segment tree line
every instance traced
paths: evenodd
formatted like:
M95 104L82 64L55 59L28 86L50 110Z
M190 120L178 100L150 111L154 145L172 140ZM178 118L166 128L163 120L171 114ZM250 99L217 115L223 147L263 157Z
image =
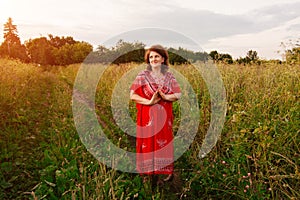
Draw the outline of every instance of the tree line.
M29 39L22 44L18 35L17 27L13 23L10 17L4 25L4 40L0 47L0 55L3 57L7 57L20 60L26 62L30 62L39 64L44 65L65 65L82 62L85 58L93 49L92 45L86 42L78 41L74 40L71 36L65 37L60 37L49 34L48 37L41 37L33 39Z
M74 40L72 36L62 37L54 36L50 34L46 37L41 37L27 40L22 44L18 35L17 26L13 24L13 22L10 17L4 25L4 40L0 46L0 57L7 57L20 60L26 62L36 63L42 65L66 65L85 62L88 63L112 63L117 64L131 62L137 62L139 63L144 61L145 45L141 42L127 42L120 39L115 46L110 48L100 45L94 50L93 46L87 42ZM231 64L235 63L242 64L250 64L254 63L259 64L261 63L257 52L252 50L248 50L246 57L234 60L230 54L224 53L226 54L220 53L215 50L209 53L203 52L196 52L180 47L178 49L172 48L168 48L170 64L192 63L199 61L206 61L210 59L217 63L223 62L221 63ZM296 47L286 51L286 61L289 63L300 63L300 47L296 45Z

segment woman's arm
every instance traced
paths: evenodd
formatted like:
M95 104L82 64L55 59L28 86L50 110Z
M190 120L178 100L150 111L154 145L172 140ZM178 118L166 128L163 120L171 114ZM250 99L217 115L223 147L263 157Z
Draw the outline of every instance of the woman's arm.
M181 94L181 93L168 94L164 94L160 89L159 92L159 93L162 98L163 99L167 101L171 101L172 102L176 101L180 98Z
M137 103L145 105L153 105L159 102L162 99L157 95L160 93L156 92L155 92L150 100L142 97L135 93L134 92L132 89L130 92L130 99L136 102Z

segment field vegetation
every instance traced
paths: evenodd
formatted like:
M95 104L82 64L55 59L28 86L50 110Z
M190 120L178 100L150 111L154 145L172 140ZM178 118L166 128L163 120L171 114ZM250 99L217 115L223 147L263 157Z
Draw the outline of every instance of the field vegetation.
M72 102L73 86L80 64L50 67L31 64L8 59L0 59L0 199L300 199L300 99L300 65L294 64L265 62L257 64L217 64L226 89L227 103L227 111L225 124L217 144L209 154L201 160L197 155L210 122L210 97L204 82L193 66L188 64L172 65L172 70L177 70L185 76L197 94L200 111L200 122L197 134L188 151L175 162L175 178L161 186L152 189L150 182L143 183L142 178L137 174L121 172L107 167L97 160L86 149L79 137L73 121ZM96 91L95 102L99 123L107 136L118 146L134 151L134 139L123 132L114 121L111 111L111 97L114 86L125 73L139 65L134 63L111 65L106 69ZM180 124L179 109L181 103L177 102L174 107L176 125ZM130 111L134 119L134 105L130 103Z

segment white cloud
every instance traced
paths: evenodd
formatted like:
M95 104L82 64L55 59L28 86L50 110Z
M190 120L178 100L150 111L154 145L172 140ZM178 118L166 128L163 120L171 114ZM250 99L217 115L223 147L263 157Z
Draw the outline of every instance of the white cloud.
M280 5L290 3L295 3L300 1L298 0L263 0L265 1L259 0L250 0L252 1L246 0L248 1L242 0L228 0L224 1L216 0L201 1L197 0L165 0L164 2L169 5L173 5L182 8L197 10L207 10L212 11L215 13L230 15L239 15L244 14L253 10L274 5Z
M228 53L232 55L236 58L241 57L245 57L246 53L250 50L256 50L260 57L267 59L277 58L278 59L282 59L282 55L278 51L282 50L280 46L281 42L288 42L289 38L293 40L299 38L299 30L292 29L292 27L297 26L299 27L300 21L300 17L289 21L282 25L266 30L261 31L256 33L244 34L239 34L227 37L222 37L214 39L211 39L208 43L204 45L204 50L207 51L216 50L215 46L219 52Z

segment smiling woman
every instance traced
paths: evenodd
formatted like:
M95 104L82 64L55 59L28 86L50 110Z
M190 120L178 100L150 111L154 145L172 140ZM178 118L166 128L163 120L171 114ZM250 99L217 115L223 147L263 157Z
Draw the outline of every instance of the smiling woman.
M153 176L155 174L168 174L169 176L163 180L166 181L172 179L173 171L174 154L173 149L173 134L172 130L173 122L173 114L172 103L180 98L181 93L179 85L171 72L168 72L168 53L161 45L155 45L149 48L145 55L145 60L147 64L147 69L139 73L131 87L130 98L136 102L137 114L137 133L136 148L137 154L136 159L137 171L141 174L147 174L152 176L152 184L162 183L158 176Z

